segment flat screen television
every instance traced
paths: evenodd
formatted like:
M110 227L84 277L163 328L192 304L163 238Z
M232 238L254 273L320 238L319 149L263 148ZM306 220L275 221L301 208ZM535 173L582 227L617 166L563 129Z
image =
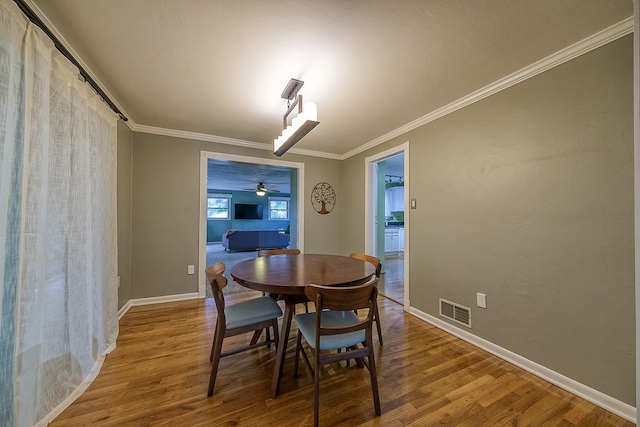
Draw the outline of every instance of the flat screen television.
M263 219L263 205L259 204L245 204L235 203L235 219L256 219L260 220Z

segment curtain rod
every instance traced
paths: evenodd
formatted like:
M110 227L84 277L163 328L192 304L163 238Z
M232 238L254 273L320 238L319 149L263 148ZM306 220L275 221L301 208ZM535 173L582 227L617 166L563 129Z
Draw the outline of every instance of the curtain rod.
M128 121L128 119L118 108L115 104L99 86L66 48L55 36L52 32L27 4L24 0L14 0L14 1L31 22L43 30L46 35L53 41L55 47L72 63L78 68L81 76L97 93L124 122Z

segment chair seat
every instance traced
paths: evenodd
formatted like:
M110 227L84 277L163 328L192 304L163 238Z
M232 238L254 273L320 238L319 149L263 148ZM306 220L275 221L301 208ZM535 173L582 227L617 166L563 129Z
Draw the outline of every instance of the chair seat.
M359 331L336 335L321 336L320 341L320 350L328 350L344 348L349 348L365 341L365 333L363 329ZM331 327L348 325L356 323L360 320L356 314L352 311L335 311L329 310L322 313L322 326ZM296 321L300 332L305 338L308 344L311 348L315 348L316 334L316 313L303 313L295 316Z
M282 316L282 311L280 307L273 298L267 296L237 303L227 307L224 310L226 318L226 325L227 329L237 328Z

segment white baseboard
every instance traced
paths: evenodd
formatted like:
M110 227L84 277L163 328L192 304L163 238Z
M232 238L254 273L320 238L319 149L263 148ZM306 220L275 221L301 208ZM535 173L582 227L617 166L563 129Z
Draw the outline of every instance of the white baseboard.
M127 312L131 307L138 306L172 302L194 299L200 298L197 292L195 293L191 293L171 295L144 298L136 299L129 300L118 312L118 319L121 319Z
M118 320L121 320L122 318L127 312L131 307L131 302L129 299L118 311Z
M521 368L601 407L631 422L636 422L636 408L603 393L547 368L486 340L456 327L442 320L411 307L409 313L424 321L457 337Z

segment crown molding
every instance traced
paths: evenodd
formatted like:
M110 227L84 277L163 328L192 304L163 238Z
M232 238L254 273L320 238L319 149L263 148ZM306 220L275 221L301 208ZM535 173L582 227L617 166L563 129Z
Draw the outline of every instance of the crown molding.
M145 133L180 138L224 144L273 152L273 145L269 144L230 138L207 134L149 126L143 125L134 125L131 129L135 132ZM288 153L339 160L343 160L341 155L311 150L291 148Z
M186 131L143 125L137 125L131 130L138 132L180 138L209 142L217 143L236 146L264 150L271 150L274 148L268 144L249 141L225 137L208 134Z
M549 56L507 76L464 97L400 127L365 144L344 154L343 159L349 158L442 117L483 99L571 60L627 35L633 33L633 16L632 16Z

